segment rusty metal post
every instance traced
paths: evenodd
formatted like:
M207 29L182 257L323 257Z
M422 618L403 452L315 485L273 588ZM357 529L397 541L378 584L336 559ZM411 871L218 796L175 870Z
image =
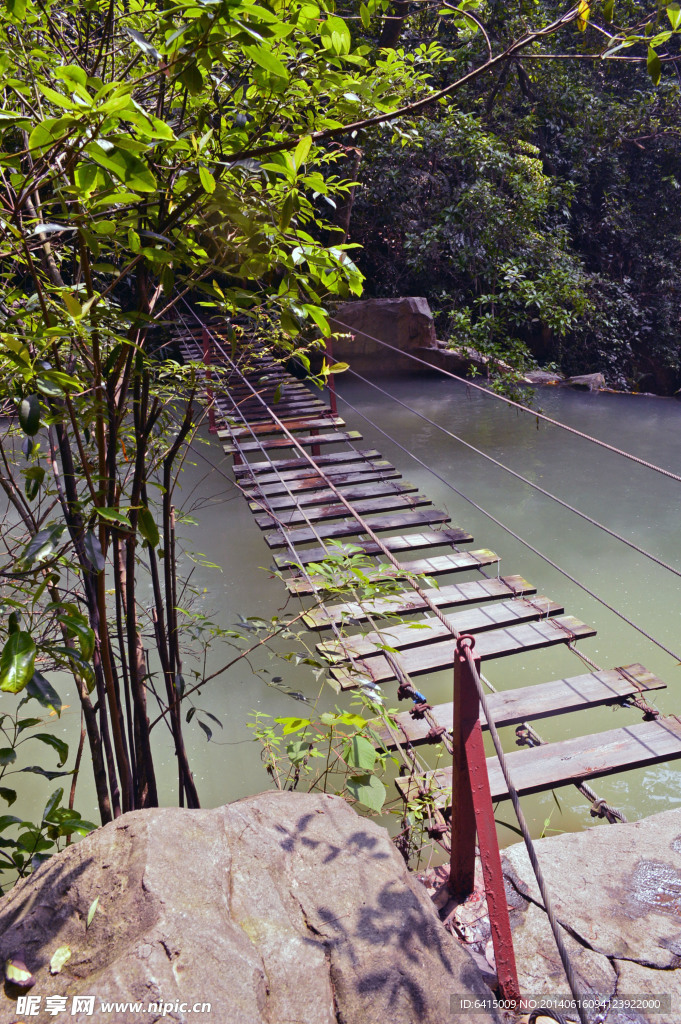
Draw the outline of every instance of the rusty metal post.
M327 384L329 392L330 411L334 417L337 416L337 398L336 393L335 378L334 374L329 374L327 378ZM326 355L329 361L330 365L333 365L332 341L330 336L326 342Z
M479 699L472 668L465 650L469 648L477 675L481 661L472 654L475 641L473 636L465 635L458 638L455 662L455 695L454 699L455 755L459 760L454 764L452 819L452 873L454 869L455 836L454 793L467 790L468 794L460 805L467 814L472 804L475 823L472 836L464 837L456 843L457 854L464 855L451 879L464 888L470 883L470 846L477 832L484 883L499 985L504 999L519 1001L520 996L510 923L485 753L479 714ZM470 817L465 817L460 825L470 828ZM457 727L457 711L461 716ZM461 758L464 768L461 772Z
M449 888L455 899L462 902L474 892L476 828L470 777L466 757L466 740L479 716L477 693L471 701L470 687L466 686L464 675L468 666L462 651L457 648L454 667L453 718L453 759L451 825L451 847Z
M203 357L203 363L206 368L206 378L209 382L211 378L211 349L209 333L205 327L202 327ZM214 400L213 391L208 384L206 388L206 393L209 405L209 429L210 433L217 433L215 417Z

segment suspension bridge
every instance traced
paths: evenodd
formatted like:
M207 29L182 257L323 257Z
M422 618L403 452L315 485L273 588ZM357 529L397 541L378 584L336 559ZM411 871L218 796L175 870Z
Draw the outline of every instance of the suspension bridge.
M477 827L490 915L502 921L495 948L500 984L505 994L514 993L512 944L507 921L491 801L511 799L521 821L518 797L574 784L590 803L593 815L614 821L627 819L593 791L588 780L681 757L681 720L674 715L662 716L645 698L667 684L639 663L602 668L577 647L578 642L597 633L518 574L500 575L498 554L485 547L473 547L474 538L414 487L377 449L361 447L362 436L339 416L332 381L328 390L329 405L293 376L263 348L236 357L220 329L180 318L175 333L185 359L203 363L205 395L219 440L233 459L234 480L248 504L289 593L311 603L303 615L306 626L320 633L318 649L330 664L330 673L340 690L360 689L376 698L385 691L413 704L379 729L385 748L399 751L407 770L395 782L405 802L427 796L430 834L450 851L452 887L463 897L471 891ZM561 645L579 655L582 671L573 676L497 692L481 671L481 662ZM388 593L362 600L352 595L341 601L326 599L316 564L345 552L361 553L379 582L391 584ZM533 724L546 718L606 706L636 708L643 720L598 732L545 743ZM448 669L455 671L454 701L432 706L420 688L428 674ZM507 531L660 648L678 659L667 647L511 530ZM511 470L512 474L677 575L680 571ZM452 755L451 766L433 771L418 756L419 746L441 742ZM503 754L496 729L515 725L519 750ZM619 455L679 480L677 475L592 438ZM479 729L490 729L497 754L485 758ZM476 793L476 772L486 775L485 794ZM423 582L424 577L442 579L436 587ZM469 826L450 831L452 820ZM451 482L439 478L473 505ZM474 506L501 526L491 513Z

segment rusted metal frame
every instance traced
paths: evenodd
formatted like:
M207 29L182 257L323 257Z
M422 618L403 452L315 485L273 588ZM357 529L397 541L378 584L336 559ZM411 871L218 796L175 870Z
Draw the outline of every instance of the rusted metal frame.
M451 850L449 888L456 899L463 901L474 892L475 860L475 838L477 834L499 986L504 999L519 1000L520 994L509 916L480 720L479 699L472 671L465 654L465 647L472 648L476 640L470 634L458 637L454 668L453 763L451 822ZM480 659L474 658L475 670L479 673Z

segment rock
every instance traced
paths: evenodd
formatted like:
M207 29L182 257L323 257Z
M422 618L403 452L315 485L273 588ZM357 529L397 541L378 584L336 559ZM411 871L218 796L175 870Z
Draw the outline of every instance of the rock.
M620 995L672 995L672 1012L617 1016L612 1010L605 1024L649 1021L654 1024L681 1024L681 809L673 809L634 823L598 826L580 833L561 835L536 841L536 850L559 920L577 941L565 934L577 971L586 990ZM544 973L547 969L558 993L566 990L557 955L524 845L516 845L505 850L505 875L525 898L528 910L513 919L516 956L526 990L549 993Z
M391 299L370 299L346 303L337 308L331 319L332 329L346 334L351 332L353 339L333 339L333 359L347 361L357 370L379 369L383 372L418 372L419 363L380 344L383 340L396 348L406 351L413 351L418 348L434 349L438 347L432 314L427 299L422 297L404 297Z
M74 1022L111 1021L117 1024L150 1024L156 1020L234 1024L416 1024L434 1024L453 1019L479 1024L497 1018L486 1014L450 1015L450 995L489 995L467 953L446 933L424 889L408 872L384 829L358 815L339 797L284 792L263 794L214 810L162 809L129 813L54 857L0 901L0 955L3 961L21 950L37 981L30 994L42 998L40 1013L26 1017L39 1024L59 1018L47 1013L46 997L67 997L64 1017ZM16 996L7 986L0 996L0 1023L17 1021ZM48 967L56 950L67 944L73 955L53 977ZM72 1014L73 996L95 996L94 1017L84 1009ZM141 1003L141 1007L105 1011L100 1001ZM198 1003L211 1003L211 1012L190 1011ZM88 911L99 898L90 926L86 925ZM164 1003L166 1009L148 1009L149 1004Z
M525 378L529 383L541 385L552 384L557 384L565 380L560 374L544 370L539 369L526 372Z
M579 390L597 391L605 388L605 379L603 373L593 373L571 377L566 379L561 382L561 386L569 386Z

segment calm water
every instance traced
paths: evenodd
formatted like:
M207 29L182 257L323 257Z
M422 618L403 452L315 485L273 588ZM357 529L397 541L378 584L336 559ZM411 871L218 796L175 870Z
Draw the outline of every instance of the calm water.
M519 573L572 614L597 627L598 636L579 645L603 669L638 661L664 678L669 687L651 700L664 712L680 712L681 632L679 628L680 580L487 462L369 386L348 378L339 382L340 412L405 475L475 537L474 547L491 547L502 556L501 573ZM681 568L679 500L681 485L534 419L453 381L435 377L380 381L390 394L670 563ZM201 591L196 607L227 628L241 615L270 617L284 610L286 598L282 585L269 577L271 554L247 506L228 478L230 462L215 443L197 445L194 465L186 468L182 497L198 524L185 530L184 545L195 561L192 583ZM210 743L194 721L187 728L187 739L203 805L217 805L268 787L268 780L246 724L255 711L275 716L305 714L305 705L272 686L273 676L313 701L321 691L322 706L332 707L337 697L312 676L309 669L262 655L229 671L204 689L196 704L220 719ZM544 389L537 392L536 404L550 415L670 469L681 473L681 404L671 400ZM673 765L642 769L596 781L594 789L633 820L681 803L680 770ZM574 654L556 648L485 663L485 673L500 690L590 671ZM395 439L480 505L678 654L676 660L658 649L444 485L359 416L364 412ZM574 830L593 824L583 800L572 786L558 791L558 806L551 793L525 799L524 805L535 836L546 830ZM637 711L602 709L540 721L537 729L548 740L592 733L641 720ZM156 742L162 765L162 801L176 801L176 773L167 738L157 729ZM431 704L451 699L451 672L419 678ZM231 659L230 648L219 643L209 662L216 669ZM83 777L77 807L90 814L91 786ZM72 738L77 728L77 714L67 711L60 727ZM502 843L518 841L511 830L500 824ZM506 749L515 749L513 728L503 730ZM499 822L513 819L504 804L498 809ZM202 564L207 561L223 566L221 571ZM36 795L46 787L36 782Z

